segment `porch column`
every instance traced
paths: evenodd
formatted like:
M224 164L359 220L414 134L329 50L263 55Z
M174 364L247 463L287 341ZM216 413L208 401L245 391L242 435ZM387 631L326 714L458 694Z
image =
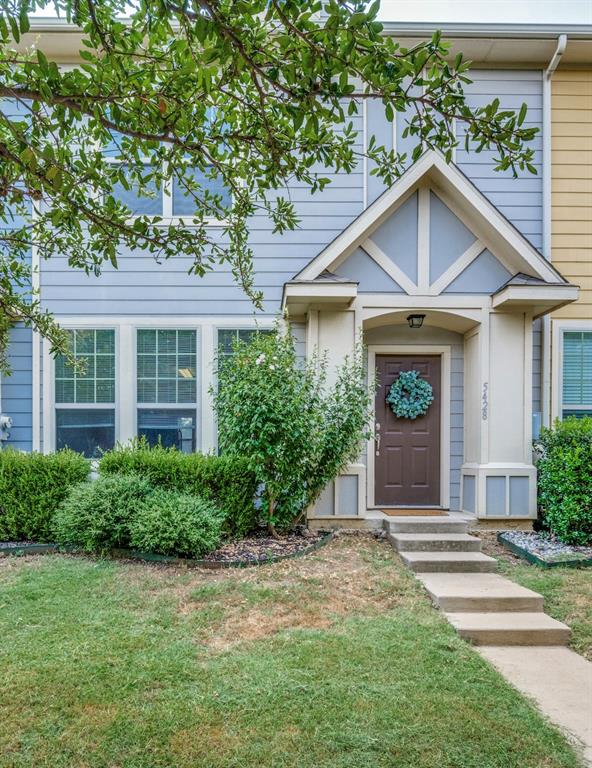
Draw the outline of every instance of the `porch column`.
M312 508L308 512L308 517L322 525L353 525L356 518L363 518L365 511L365 488L366 469L365 462L361 461L348 466L340 476L330 483ZM309 312L308 323L307 346L314 339L320 354L326 353L328 360L328 385L334 384L337 369L343 362L344 356L353 354L356 338L356 312L352 309L321 308ZM311 355L312 349L307 347L307 356Z
M353 353L355 341L355 311L349 310L320 309L318 313L318 347L321 354L326 352L328 357L328 384L334 383L336 376L336 370L342 363L345 356Z
M523 312L507 313L486 312L478 331L467 334L465 338L465 454L462 470L461 507L465 511L486 519L524 518L531 519L536 517L536 472L532 460L532 314Z

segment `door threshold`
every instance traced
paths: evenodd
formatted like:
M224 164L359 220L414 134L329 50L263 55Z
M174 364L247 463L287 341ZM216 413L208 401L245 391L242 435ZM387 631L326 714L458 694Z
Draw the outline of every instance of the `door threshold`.
M422 508L420 507L393 507L389 508L380 508L381 512L388 516L448 516L449 512L447 509L431 507Z

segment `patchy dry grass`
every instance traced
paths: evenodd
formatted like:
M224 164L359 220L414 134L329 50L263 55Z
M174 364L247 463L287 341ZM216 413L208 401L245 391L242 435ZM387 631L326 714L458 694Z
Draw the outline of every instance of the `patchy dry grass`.
M366 536L341 536L325 548L305 558L245 570L203 571L57 556L0 560L0 723L0 767L7 768L252 768L361 768L574 768L579 762L564 738L458 637L435 610L389 546Z
M498 569L500 573L518 583L543 595L545 611L555 618L568 624L572 628L571 647L592 662L592 569L583 568L579 569L559 566L547 569L531 564L514 554L497 542L496 534L492 532L478 532L483 541L483 551L498 559Z
M340 619L350 616L375 616L399 606L409 608L417 601L418 587L407 571L393 566L396 558L390 549L379 546L368 536L342 536L331 546L304 559L287 560L270 567L237 571L198 572L179 587L174 572L170 586L164 574L162 589L172 589L178 600L178 610L189 618L196 631L198 641L211 648L224 649L245 641L265 638L284 630L329 628Z

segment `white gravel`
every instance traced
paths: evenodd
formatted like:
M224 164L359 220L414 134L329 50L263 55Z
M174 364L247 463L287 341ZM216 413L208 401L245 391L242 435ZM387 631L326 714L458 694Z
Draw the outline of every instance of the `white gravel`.
M565 544L551 534L539 532L509 531L503 531L503 538L521 547L541 558L550 560L559 558L564 559L568 559L570 555L575 559L592 558L592 547L577 546Z

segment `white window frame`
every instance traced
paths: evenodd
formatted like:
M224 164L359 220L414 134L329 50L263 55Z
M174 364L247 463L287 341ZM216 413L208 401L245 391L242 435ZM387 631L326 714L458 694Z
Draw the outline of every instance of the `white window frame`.
M103 322L96 319L92 322L72 321L60 321L60 326L65 330L114 330L115 368L115 395L113 403L57 403L55 393L56 378L55 373L55 358L49 355L49 344L44 345L44 442L44 452L56 451L57 442L57 427L56 410L114 410L114 444L118 442L120 407L120 338L119 327L111 322Z
M196 448L196 452L213 452L217 450L217 430L210 395L210 388L215 385L215 362L217 354L217 329L272 329L275 322L275 316L250 317L206 316L193 319L186 316L171 315L159 316L103 316L91 315L62 317L56 314L55 319L63 329L115 329L115 347L116 351L115 370L115 442L124 444L137 435L137 360L136 355L137 329L166 329L195 330L197 334ZM43 344L43 453L55 452L55 362L49 351L49 344Z
M246 330L272 330L274 325L275 317L256 318L248 319L239 316L234 322L221 322L215 323L211 330L212 353L210 366L211 376L209 387L217 388L217 379L216 370L214 364L218 357L219 343L219 331L224 330L231 330L235 331ZM214 413L210 403L210 409L212 417L211 424L208 424L212 449L217 455L218 451L218 431Z
M592 332L592 320L574 320L552 320L552 419L563 419L563 337L565 332ZM567 403L566 408L572 408Z
M173 178L172 174L167 174L163 181L160 193L162 201L162 213L133 215L127 220L132 223L141 216L160 216L161 220L158 226L182 225L192 229L193 225L191 219L194 218L190 215L177 216L179 215L173 215ZM228 219L217 219L213 217L205 217L206 226L213 228L222 228L228 224ZM125 160L120 160L108 156L104 158L108 164L114 166L127 164ZM141 160L149 166L151 162L149 157L142 157Z
M202 443L201 420L200 389L202 385L202 367L200 363L201 327L194 324L179 323L178 325L163 325L158 322L153 322L152 325L133 325L133 355L132 359L133 371L134 399L135 406L133 411L134 423L134 436L138 437L138 410L194 410L195 452L199 451ZM195 332L196 348L196 393L195 400L190 403L139 403L137 396L137 389L138 375L137 371L138 351L138 330L189 330Z

